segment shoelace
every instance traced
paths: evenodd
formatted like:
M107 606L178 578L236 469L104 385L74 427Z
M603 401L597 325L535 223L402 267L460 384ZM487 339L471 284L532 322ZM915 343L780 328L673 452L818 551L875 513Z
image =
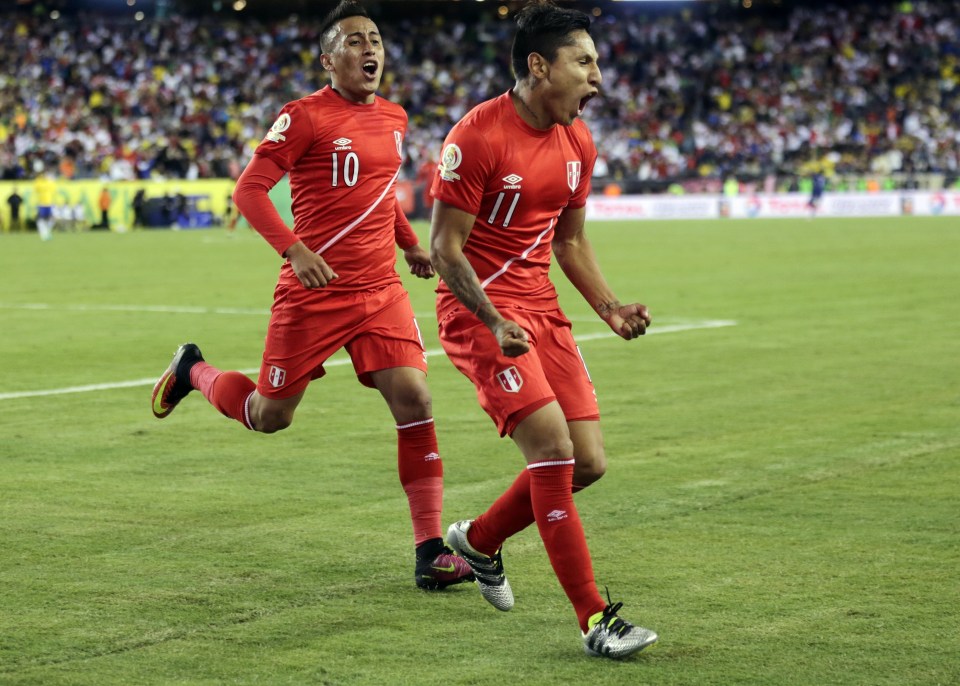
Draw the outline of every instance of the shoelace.
M475 573L493 581L498 581L504 576L501 552L499 549L494 555L484 558L471 555L463 555L474 569Z
M633 625L617 616L617 614L623 606L623 602L612 603L609 592L609 588L605 587L607 596L608 604L604 609L600 621L597 623L602 625L608 633L614 634L618 637L622 637L628 633L633 629ZM613 622L608 623L611 618Z
M493 564L495 570L499 575L503 575L503 567L501 549L498 549L491 558L490 558Z

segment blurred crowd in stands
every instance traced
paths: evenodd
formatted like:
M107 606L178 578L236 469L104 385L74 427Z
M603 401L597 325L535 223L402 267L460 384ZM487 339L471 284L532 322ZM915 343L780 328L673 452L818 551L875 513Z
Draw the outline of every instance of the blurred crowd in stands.
M604 76L603 97L590 103L585 114L601 152L595 176L638 192L681 185L689 190L716 188L731 176L776 188L816 171L833 176L875 174L906 179L935 173L953 184L960 173L960 0L838 3L754 13L719 9L712 2L644 15L636 6L608 6L593 27ZM10 13L0 25L0 174L5 179L32 179L45 167L64 179L236 178L283 105L328 83L321 67L317 18L291 17L271 22L225 20L223 16L133 20L94 15L50 16ZM403 105L410 116L405 177L422 180L431 174L444 134L470 107L512 86L508 64L513 22L491 17L480 22L446 14L380 22L388 53L381 94Z

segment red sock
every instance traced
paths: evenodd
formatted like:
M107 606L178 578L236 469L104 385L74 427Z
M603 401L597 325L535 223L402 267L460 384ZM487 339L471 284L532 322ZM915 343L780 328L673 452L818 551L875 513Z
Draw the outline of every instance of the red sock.
M603 610L606 605L596 587L591 560L581 521L573 501L571 490L574 459L533 463L526 468L530 471L530 497L539 531L557 578L575 609L581 629L586 632L588 619L594 614Z
M212 387L217 378L223 373L219 370L204 361L200 361L192 366L190 372L190 381L192 386L203 394L209 401L211 396Z
M481 515L474 520L468 532L468 540L475 550L486 555L492 555L501 547L506 539L523 530L536 521L530 499L530 481L529 470L524 469L509 488ZM587 487L573 484L570 493L576 493Z
M416 546L428 540L443 537L441 522L443 483L443 466L439 453L433 418L397 426L398 442L398 467L400 482L407 495Z
M247 404L250 397L256 388L256 383L242 373L233 371L223 372L205 362L199 362L191 368L190 376L191 384L203 394L214 407L227 417L237 420L247 428L252 430Z
M468 532L468 541L475 550L486 555L491 555L498 550L506 539L524 529L535 521L530 499L530 472L525 468L509 488L482 514L473 521Z
M505 492L481 515L474 520L467 538L474 550L485 555L493 555L508 538L521 532L537 520L533 515L533 507L530 503L530 472L525 468ZM578 493L587 487L574 484L570 489L570 493Z

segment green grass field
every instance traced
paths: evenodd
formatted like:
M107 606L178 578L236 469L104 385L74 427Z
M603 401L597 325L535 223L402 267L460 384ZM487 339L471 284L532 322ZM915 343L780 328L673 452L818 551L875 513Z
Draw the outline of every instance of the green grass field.
M271 436L253 434L221 416L196 393L163 423L149 413L150 388L180 342L194 339L216 366L248 371L257 368L279 259L250 231L230 239L219 231L60 235L45 245L33 234L0 237L0 684L717 684L960 684L960 308L960 219L902 219L597 224L590 231L609 280L622 299L646 302L656 320L650 336L630 343L609 336L572 289L561 283L562 298L599 391L610 466L605 478L577 497L600 585L625 604L624 616L660 632L660 644L620 664L583 655L576 622L533 528L509 541L504 556L518 603L511 613L496 612L468 585L429 595L413 587L411 527L395 468L395 431L378 394L359 385L344 358L336 357L326 378L312 385L290 430ZM476 403L472 387L439 352L432 313L433 285L410 281L409 286L432 355L430 380L446 474L445 522L477 515L506 487L523 464L511 441L501 440Z

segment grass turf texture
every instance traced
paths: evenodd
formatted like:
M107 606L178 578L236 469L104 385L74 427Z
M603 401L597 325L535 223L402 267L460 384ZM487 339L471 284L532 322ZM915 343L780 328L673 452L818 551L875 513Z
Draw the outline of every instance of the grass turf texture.
M221 231L62 235L45 245L32 235L0 236L0 551L0 684L482 684L507 679L516 684L947 684L960 682L958 483L960 476L960 366L957 361L960 231L957 218L596 224L589 231L609 281L622 299L647 302L658 324L717 319L737 320L737 327L663 334L631 342L601 337L582 344L601 402L610 465L605 479L576 497L592 549L597 581L625 604L623 616L660 632L660 644L622 664L585 657L574 618L532 527L507 543L505 561L518 601L512 613L497 613L468 585L429 595L414 589L412 543L405 499L395 473L395 431L377 392L359 386L349 366L329 366L327 377L311 386L291 429L271 437L248 433L193 394L163 423L149 413L150 385L181 341L197 340L208 359L222 368L257 368L278 260L260 238L246 231L229 240ZM430 381L446 475L445 521L476 515L502 491L522 466L518 453L480 411L469 384L442 355L432 357ZM431 285L406 278L430 350L437 349ZM563 281L560 296L580 335L606 330ZM35 391L128 381L138 386L38 396Z

